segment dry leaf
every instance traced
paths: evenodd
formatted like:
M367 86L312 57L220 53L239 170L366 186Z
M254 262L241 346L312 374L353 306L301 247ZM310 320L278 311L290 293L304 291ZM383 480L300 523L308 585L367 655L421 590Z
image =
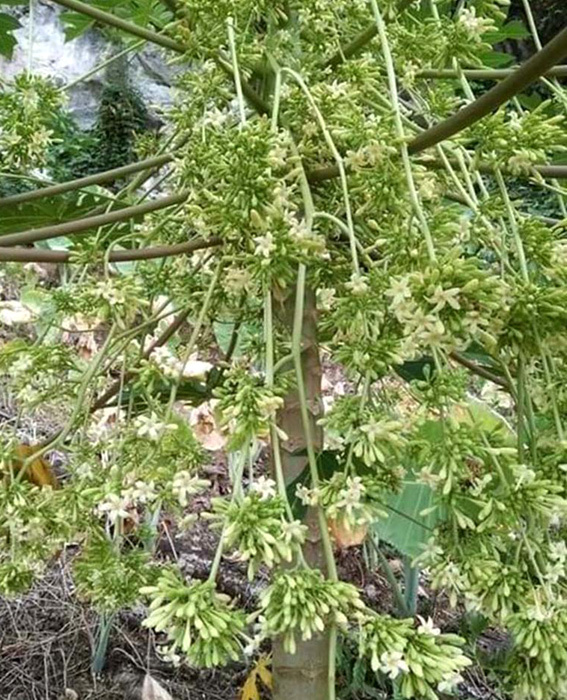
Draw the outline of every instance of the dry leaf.
M172 696L152 677L148 673L145 677L142 692L142 700L173 700Z
M271 664L271 657L267 656L261 656L258 660L255 666L250 672L241 691L240 700L260 700L260 692L258 686L258 678L270 691L273 686L273 678L272 673L269 667Z
M226 438L220 431L217 426L214 410L215 401L213 400L202 404L198 407L192 410L190 416L190 423L193 429L195 436L204 448L210 451L217 451L223 449L226 442Z
M258 659L256 669L258 675L264 684L268 689L272 690L273 686L273 677L272 672L269 667L271 664L271 657L267 656L263 656Z
M101 323L100 319L94 318L89 318L81 314L77 314L63 320L64 331L62 335L62 341L67 344L75 346L80 357L85 360L89 360L95 355L99 348L95 338L95 332Z
M209 362L197 360L195 356L193 356L183 365L182 376L185 378L191 378L204 380L207 374L214 366Z
M368 531L368 525L363 525L357 528L352 529L344 519L328 519L328 525L329 529L338 547L342 549L350 547L359 546L364 540Z
M59 488L59 483L49 463L41 457L33 459L27 468L24 476L26 480L39 487L49 486L55 489ZM17 456L13 463L9 467L16 473L22 469L23 465L35 452L39 450L38 446L33 446L21 444L17 446L15 451Z

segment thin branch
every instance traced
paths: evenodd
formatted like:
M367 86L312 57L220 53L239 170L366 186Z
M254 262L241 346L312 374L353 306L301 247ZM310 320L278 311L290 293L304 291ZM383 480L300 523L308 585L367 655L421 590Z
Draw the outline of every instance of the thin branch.
M208 240L199 239L179 244L133 249L128 249L112 251L108 257L109 262L120 262L171 257L190 253L198 250L217 246L221 244L222 240L216 236ZM0 262L35 262L64 263L73 262L73 254L69 251L59 251L34 248L19 248L15 247L5 248L0 247Z
M429 79L459 79L461 75L470 80L484 80L493 81L505 79L517 72L518 67L503 69L465 69L460 72L455 70L447 69L429 69L418 71L415 77ZM567 65L562 65L551 68L539 77L567 77Z
M186 52L186 48L182 44L167 36L150 30L128 21L122 19L112 14L80 1L81 0L53 0L58 4L63 6L71 10L90 17L100 23L109 25L133 35L158 45L172 50L182 54Z
M567 165L533 165L531 170L522 171L521 173L499 166L501 172L515 177L533 179L536 174L545 179L567 179ZM433 169L444 169L445 165L441 160L429 158L417 161L420 164ZM475 163L475 167L480 173L491 175L495 175L495 168L488 163L479 162ZM452 158L447 161L453 166L458 167L458 162Z
M524 171L520 172L512 171L504 167L499 167L502 173L521 179L533 179L537 174L545 179L567 179L567 165L533 165L530 171ZM338 177L338 171L335 165L330 165L313 170L308 173L308 179L311 184L315 184L329 180ZM419 164L432 169L444 169L445 165L440 160L433 158L422 159L417 161ZM484 174L495 175L495 169L490 164L481 162L474 165L479 172ZM448 159L451 165L459 165L456 161L452 159Z
M350 58L367 45L377 34L377 28L375 23L372 23L348 44L344 48L340 49L336 53L323 63L322 68L333 68ZM409 7L413 0L401 0L398 8L398 12L403 12Z
M24 245L61 236L68 236L112 223L123 221L155 211L183 202L187 197L187 192L181 192L120 210L67 222L61 224L15 233L0 236L0 247Z
M248 82L241 78L240 82L243 94L253 107L259 114L271 114L271 108L251 86ZM234 81L235 78L234 71L230 62L222 52L219 52L219 54L215 59L216 64L222 69L224 73Z
M0 207L17 205L45 197L56 196L71 191L116 180L149 168L158 168L172 161L173 155L168 153L88 176L22 193L0 199Z
M373 24L364 30L348 44L342 49L338 51L323 64L323 68L333 68L339 65L354 55L374 38L377 34L377 28L375 24Z
M457 362L468 369L473 373L481 377L489 380L505 389L513 394L513 390L506 379L494 373L482 366L470 360L460 353L456 352L451 352L450 357Z

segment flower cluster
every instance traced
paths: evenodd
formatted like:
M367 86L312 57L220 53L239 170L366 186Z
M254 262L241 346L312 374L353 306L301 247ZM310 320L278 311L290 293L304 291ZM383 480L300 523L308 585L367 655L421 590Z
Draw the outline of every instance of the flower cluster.
M298 570L277 573L272 583L261 595L261 608L263 615L263 632L267 636L283 635L284 646L288 653L296 653L296 634L303 640L308 640L324 631L329 624L345 625L362 610L364 606L355 587L349 584L324 579L320 572L312 570Z
M150 598L150 614L143 624L157 632L164 631L171 642L170 653L178 650L184 653L193 664L207 668L225 664L229 661L237 659L241 650L239 638L244 628L245 618L243 613L232 608L227 597L216 592L213 583L196 581L187 584L169 569L164 569L155 586L146 586L141 589L141 594Z
M50 82L25 71L16 76L11 84L6 85L0 93L0 157L4 167L16 170L33 167L40 167L45 164L48 148L53 142L53 124L57 112L63 104L63 93Z
M220 422L229 434L228 448L232 450L238 449L256 439L266 439L269 435L270 428L275 425L276 412L283 406L282 390L277 391L265 386L260 376L255 376L242 368L236 367L226 379L222 386L216 391L219 401L217 408L221 418Z
M440 630L435 628L431 620L420 619L420 624L415 628L413 620L398 620L384 615L372 615L361 625L360 654L369 658L372 668L376 671L381 671L392 679L398 679L401 693L403 698L421 697L430 700L438 700L437 692L452 692L462 680L460 672L472 663L462 652L463 640L454 634L441 634Z
M281 498L270 494L266 497L258 491L253 491L241 500L231 501L224 499L214 499L212 504L213 508L213 516L219 526L223 527L222 536L227 546L236 548L241 558L248 563L248 576L251 581L259 567L265 565L271 568L284 562L291 562L294 555L299 552L306 535L306 527L298 521L287 522L285 515L285 506Z
M390 288L386 293L391 300L391 308L404 329L408 347L415 352L431 348L446 349L465 348L474 341L496 345L496 338L491 336L497 326L498 314L502 312L504 300L504 291L498 278L480 267L475 260L460 257L456 249L447 260L413 273L392 280Z

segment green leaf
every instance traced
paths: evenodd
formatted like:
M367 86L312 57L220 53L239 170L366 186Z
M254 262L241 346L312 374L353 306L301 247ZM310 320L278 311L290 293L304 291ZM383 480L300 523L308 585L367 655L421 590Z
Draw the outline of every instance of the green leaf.
M518 20L513 20L500 27L495 31L491 31L483 33L483 40L492 45L502 42L508 39L519 39L527 37L531 34L524 25L522 21Z
M423 516L422 512L433 505L433 491L428 485L414 482L407 482L399 494L389 496L384 503L390 512L388 518L376 522L373 528L379 537L393 546L403 554L413 558L422 553L423 547L432 535L431 531L444 517L439 508Z
M174 19L171 13L159 0L97 0L88 4L115 16L144 27L150 26L159 30ZM67 41L77 38L90 28L94 26L104 29L109 29L105 26L97 24L93 19L72 11L64 11L61 16L65 26L65 33Z
M427 356L417 360L405 362L403 365L399 365L395 367L396 373L403 379L408 382L415 381L424 381L431 377L435 370L433 359Z
M86 16L76 12L69 12L67 11L62 13L61 18L63 22L66 41L70 41L81 36L81 35L94 26L94 20Z
M502 68L510 66L514 62L514 58L509 54L497 51L489 51L481 54L479 58L484 66L490 68Z
M20 22L15 18L5 13L0 13L0 55L1 55L11 60L14 48L18 42L12 33L12 32L21 27Z
M235 321L215 321L213 324L213 331L220 350L226 355L230 345L235 325ZM255 330L253 326L248 324L241 324L239 329L238 338L233 356L238 357L242 355L242 349L246 340L254 336Z

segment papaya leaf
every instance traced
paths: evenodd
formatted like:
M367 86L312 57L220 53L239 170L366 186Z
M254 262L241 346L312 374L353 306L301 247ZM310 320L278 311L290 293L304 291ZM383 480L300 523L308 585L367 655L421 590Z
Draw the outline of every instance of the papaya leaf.
M424 546L431 536L431 532L435 525L443 519L443 514L438 508L424 515L423 511L431 508L433 504L433 491L428 485L416 482L407 482L399 494L389 496L384 503L389 511L389 517L376 522L373 527L379 538L385 540L403 554L413 558L422 553Z

